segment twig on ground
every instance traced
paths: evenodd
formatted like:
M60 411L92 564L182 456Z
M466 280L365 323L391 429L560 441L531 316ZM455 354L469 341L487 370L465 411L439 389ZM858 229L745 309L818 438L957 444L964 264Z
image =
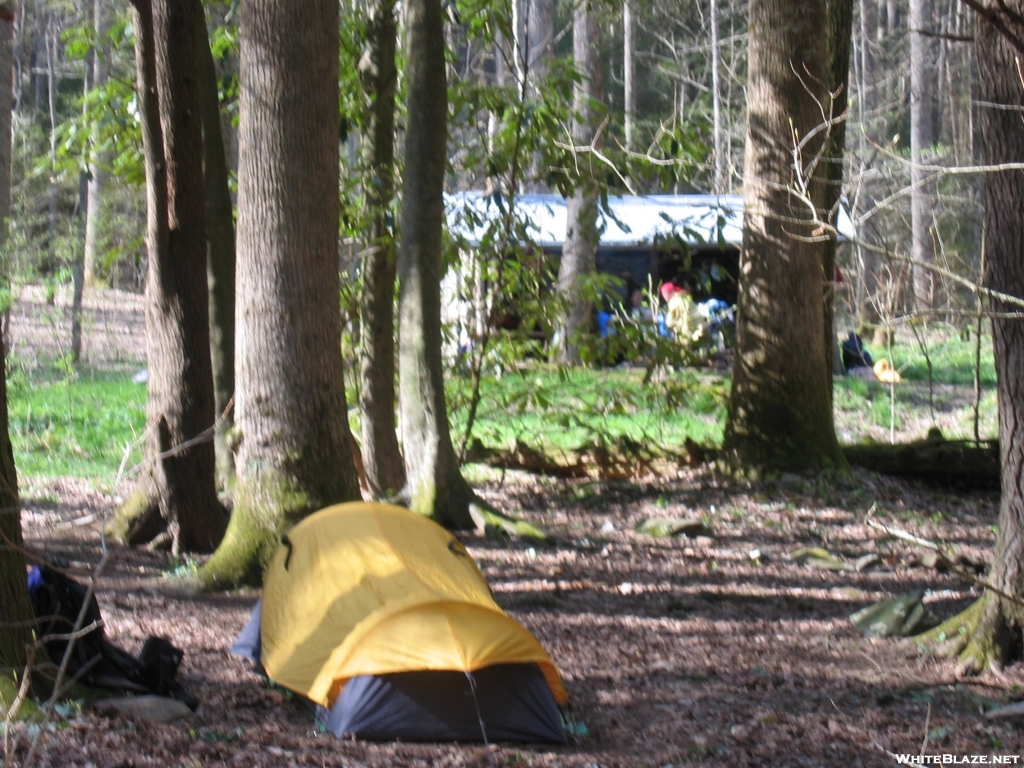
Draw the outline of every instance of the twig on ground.
M916 545L936 552L948 569L961 578L994 593L1000 597L1020 607L1024 607L1024 599L1011 595L990 583L971 574L959 567L949 553L945 551L936 543L914 535L902 530L871 519L878 505L872 505L865 518L865 522L868 526L882 531L889 535Z
M924 729L924 736L921 747L920 754L923 758L929 737L929 732L931 712L931 703L929 702L927 706L927 711Z

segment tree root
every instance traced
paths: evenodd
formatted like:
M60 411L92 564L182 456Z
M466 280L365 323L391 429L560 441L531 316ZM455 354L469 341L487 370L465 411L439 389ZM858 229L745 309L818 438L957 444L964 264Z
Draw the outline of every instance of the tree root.
M552 538L543 531L529 522L504 515L485 501L474 495L473 500L470 505L470 512L478 531L482 531L486 534L495 534L499 537L504 538L510 537L528 539L541 543L547 544L552 542Z
M986 591L982 596L963 611L914 639L921 647L930 647L939 658L956 659L956 673L958 677L970 676L989 670L1000 672L1007 663L1020 654L1020 627L1016 632L1004 612L1001 599L994 593Z
M277 471L267 471L260 476L247 479L239 478L236 487L235 506L223 539L217 549L198 574L201 589L211 591L261 585L265 568L279 545L281 534L312 510L307 495L295 489L294 483Z
M160 514L159 504L156 495L147 484L140 483L117 510L107 524L106 533L116 540L131 546L140 546L151 542L167 529L166 522Z

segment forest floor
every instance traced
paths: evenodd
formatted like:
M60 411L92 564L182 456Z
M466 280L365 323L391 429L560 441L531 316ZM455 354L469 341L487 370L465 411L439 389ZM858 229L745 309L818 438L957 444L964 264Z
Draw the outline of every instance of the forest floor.
M147 635L163 635L187 652L179 677L202 704L194 715L171 725L157 725L86 705L79 713L64 707L58 721L41 729L36 766L114 768L137 766L554 766L890 766L894 754L1024 756L1024 727L984 716L991 707L1024 698L1024 664L958 681L950 663L934 659L907 640L865 639L848 623L850 613L888 597L921 590L935 615L949 617L979 594L970 583L922 564L921 551L864 524L866 511L877 503L876 517L981 564L991 556L997 512L996 493L929 488L860 471L746 484L723 480L709 466L689 469L671 478L640 478L633 482L562 480L474 467L470 471L480 494L505 511L537 523L557 540L552 547L467 534L464 540L504 608L536 634L563 673L575 718L587 732L569 747L359 743L317 733L307 708L251 672L249 663L227 652L258 598L257 591L194 595L179 574L190 571L165 553L131 550L108 543L109 558L97 585L108 638L135 653ZM23 522L28 548L85 580L102 558L101 521L118 500L87 480L22 477ZM84 358L92 366L132 373L145 363L141 298L131 293L86 290ZM67 336L67 296L50 308L37 287L23 289L12 313L11 342L18 365L32 367L62 354ZM789 557L799 547L825 547L848 565L867 552L881 555L880 566L867 571L814 569ZM652 517L701 518L712 534L695 539L652 537L635 531L637 524ZM896 439L920 437L908 418Z
M944 618L968 604L978 591L956 576L920 565L920 551L865 524L865 512L877 503L877 517L976 562L986 562L993 543L998 498L991 493L938 490L865 473L803 477L752 485L723 481L706 466L651 483L559 481L512 472L483 479L478 490L495 505L543 526L558 542L550 546L467 535L464 540L488 579L500 604L538 636L564 674L574 716L587 733L568 747L350 742L316 732L311 714L299 701L270 686L228 650L258 597L257 592L189 595L169 555L112 546L97 591L109 638L135 653L149 634L163 635L187 652L179 677L202 704L195 715L165 726L86 707L54 728L43 728L36 766L126 768L130 766L656 766L700 764L730 766L885 766L897 764L892 754L1024 756L1022 724L986 719L985 710L1024 697L1024 665L958 681L950 664L923 653L909 640L865 639L848 623L850 613L884 598L925 589L930 610ZM101 558L99 527L114 500L83 481L63 480L32 484L24 501L23 523L29 548L45 558L65 560L76 575L86 578ZM815 569L789 558L796 547L823 546L847 563L872 551L881 555L881 565L870 571ZM703 518L712 534L697 539L652 537L634 531L637 524L650 517Z

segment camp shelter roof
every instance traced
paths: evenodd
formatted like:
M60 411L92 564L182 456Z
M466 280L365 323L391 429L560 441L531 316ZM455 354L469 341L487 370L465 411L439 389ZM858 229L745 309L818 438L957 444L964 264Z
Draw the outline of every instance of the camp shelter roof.
M540 667L558 704L568 699L552 660L529 632L496 605L485 579L461 543L441 527L426 518L396 506L360 502L329 507L306 518L290 530L269 564L263 589L261 621L262 663L271 680L328 707L348 679L355 676L426 670L472 671L497 664L534 663Z
M654 243L657 238L676 235L692 247L707 244L716 246L720 243L735 247L741 245L744 207L742 195L684 194L680 195L608 196L610 215L603 210L599 211L600 248L630 248ZM515 199L515 214L530 222L528 230L534 242L544 248L561 248L565 239L567 211L565 198L554 194L524 194ZM445 200L449 229L474 244L479 242L489 222L499 219L505 211L504 201L478 191L447 194ZM840 237L849 239L854 233L853 225L845 209L840 208L838 226ZM468 209L473 216L464 215Z

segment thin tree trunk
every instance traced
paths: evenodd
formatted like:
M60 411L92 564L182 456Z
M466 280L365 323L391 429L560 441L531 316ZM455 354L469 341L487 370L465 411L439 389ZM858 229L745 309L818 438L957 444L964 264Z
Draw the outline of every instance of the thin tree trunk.
M549 61L553 55L555 14L555 5L553 0L526 0L528 5L526 29L527 41L525 47L528 76L535 95L549 72Z
M398 269L400 281L399 304L399 349L401 430L408 482L405 492L410 508L451 528L462 529L474 527L469 508L475 496L461 475L449 431L441 354L440 289L444 206L442 194L447 157L447 89L441 0L412 0L406 5L408 114L405 147L405 167Z
M243 0L241 7L241 80L236 295L236 478L235 505L224 541L199 575L206 588L220 588L261 581L264 565L277 547L281 533L303 517L322 507L360 498L348 426L342 362L338 233L339 215L338 3L333 0Z
M44 272L56 271L57 267L55 255L56 239L56 213L57 195L56 178L57 174L56 165L57 120L56 115L56 104L58 81L56 66L56 35L54 18L52 11L47 18L45 44L47 99L50 128L49 135L50 161L51 170L49 185L48 226L47 257ZM50 300L52 304L52 293Z
M550 66L550 61L554 53L555 0L521 0L527 12L524 24L525 41L523 46L525 75L528 82L528 98L539 101ZM541 193L549 191L545 171L541 166L540 155L534 155L530 160L530 168L524 180L523 191L529 193Z
M798 240L814 231L809 206L822 210L824 186L809 171L822 146L821 134L807 141L794 168L794 137L807 137L822 122L821 105L827 102L826 0L801 3L797 8L783 0L751 0L750 11L748 114L744 193L745 223L740 263L738 337L724 450L726 461L738 470L799 469L844 465L833 426L824 326L822 243ZM799 196L793 186L803 180L807 186Z
M77 251L73 269L73 293L71 313L71 340L72 362L76 367L79 363L81 356L82 335L81 320L84 289L85 253L88 231L88 188L90 179L88 171L79 171L79 194L76 214L83 249L80 255ZM87 100L95 82L97 52L91 46L84 62L83 91L83 100ZM87 116L89 106L86 105L83 109ZM87 0L85 6L90 5Z
M234 475L234 464L228 436L234 424L231 402L234 395L235 295L235 238L232 202L229 189L227 160L221 127L221 115L215 66L210 47L205 15L201 1L194 0L197 6L197 38L199 106L203 133L203 161L206 238L206 266L209 297L210 351L213 374L214 412L219 421L214 436L217 481L220 488L227 488Z
M825 160L824 214L833 228L837 225L844 178L844 160L846 152L846 115L848 106L849 72L853 26L853 0L827 0L828 93L832 96L830 117L837 122L830 127L825 146ZM822 271L825 283L825 320L824 327L830 400L832 391L831 378L834 373L843 373L835 325L836 275L836 257L837 237L830 236L823 249Z
M720 66L719 33L717 0L710 0L709 19L711 30L712 97L713 107L713 135L714 167L713 190L717 195L724 192L724 177L727 158L724 153L722 130Z
M136 55L147 182L147 231L148 271L146 293L147 350L150 374L147 409L147 470L134 493L121 510L121 520L129 525L126 537L135 544L153 538L165 526L173 551L211 551L221 540L227 517L216 496L214 449L207 432L214 423L212 381L209 351L208 296L205 275L205 235L202 166L202 133L198 104L195 4L145 0L132 0L132 18L136 33Z
M857 102L861 129L858 133L861 184L857 202L857 211L851 212L855 217L862 211L871 211L876 203L877 182L873 177L874 167L868 158L876 153L873 147L869 149L869 138L876 144L878 139L875 127L878 121L874 113L879 103L879 92L876 71L875 50L879 27L878 18L878 0L860 0L861 82ZM859 264L856 307L859 314L858 332L863 332L870 327L877 327L881 318L877 301L881 289L879 256L875 251L857 244ZM875 217L865 221L858 234L860 239L871 245L878 244L879 217Z
M633 0L625 0L623 7L623 35L624 41L623 62L624 84L624 129L626 149L631 152L635 151L636 141L635 133L636 107L635 75L636 67L635 36L633 14Z
M82 347L82 313L84 293L84 270L83 255L76 250L76 256L72 268L71 341L71 349L72 363L76 368L80 363ZM79 174L79 211L77 215L79 222L79 234L84 238L84 223L85 213L83 209L87 204L87 180L84 173Z
M395 415L396 392L395 387L394 297L396 274L394 231L390 224L394 190L394 131L397 72L395 59L397 34L394 0L380 0L374 9L368 30L370 65L364 76L364 86L371 101L365 143L369 172L365 189L372 220L370 252L363 260L363 291L361 299L361 327L360 396L362 451L367 482L372 493L380 498L394 496L406 486L405 467L398 442Z
M103 249L103 233L106 223L105 192L109 160L106 153L95 147L90 155L84 246L84 280L90 285L98 281L99 262ZM98 89L106 86L109 69L109 47L106 43L110 20L108 0L93 0L94 27L97 46L93 49L91 87Z
M586 295L587 282L596 270L596 254L599 238L597 227L598 207L598 190L595 178L596 170L592 167L593 155L581 152L576 158L581 173L572 195L567 201L566 233L559 270L557 288L564 312L557 334L556 358L564 364L580 364L580 337L590 329L592 302ZM598 15L583 2L575 6L573 18L573 53L582 81L574 85L572 139L575 146L583 147L594 144L602 113L597 107L602 94L602 76L600 54L600 29Z
M933 75L931 39L921 32L932 30L932 0L910 0L911 146L911 222L912 232L911 257L914 262L913 275L914 308L919 312L932 310L935 300L935 287L934 272L926 265L934 265L935 255L931 232L933 224L932 183L925 183L930 173L921 167L926 160L926 151L934 142L932 127L934 116L932 107L935 82Z

